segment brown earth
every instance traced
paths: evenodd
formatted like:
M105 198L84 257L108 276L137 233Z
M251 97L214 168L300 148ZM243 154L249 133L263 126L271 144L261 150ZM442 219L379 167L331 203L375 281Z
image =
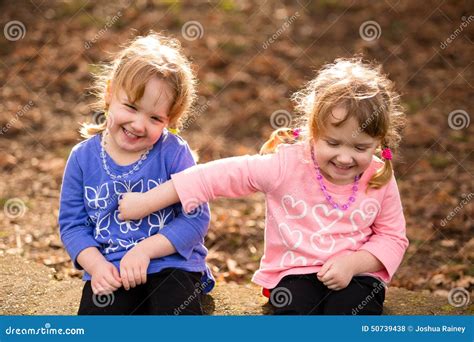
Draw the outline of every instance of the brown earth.
M2 271L0 283L0 315L76 315L82 292L83 282L76 278L61 280L56 279L54 270L37 263L29 261L17 256L0 257L0 267ZM261 289L255 285L250 284L240 285L233 283L218 282L211 294L205 296L203 302L207 315L256 315L271 314L271 308L266 298L261 295ZM390 287L387 293L384 310L384 314L395 315L472 315L474 311L474 305L458 308L451 305L441 296L419 293L400 288Z
M90 84L94 65L109 58L108 52L117 51L120 44L135 34L154 29L172 35L181 40L187 55L193 60L200 83L198 106L182 135L200 155L202 162L224 157L256 152L272 130L269 117L277 110L285 110L293 114L289 96L314 75L314 70L337 57L347 57L360 52L368 59L377 59L396 83L408 116L408 125L403 143L396 155L395 167L407 220L407 231L411 244L392 285L426 295L433 293L446 297L451 288L462 287L472 294L474 282L473 258L474 254L472 190L473 180L473 125L469 123L473 102L473 83L472 52L474 25L471 21L474 5L473 1L379 1L273 1L162 1L111 2L71 1L35 1L1 2L0 17L3 26L16 19L25 25L24 38L9 41L4 34L0 38L0 170L0 203L4 210L0 211L0 255L14 254L56 270L53 282L67 292L80 275L73 267L58 237L58 200L64 163L72 146L79 141L78 123L92 118L88 105L93 101L86 89ZM244 199L213 201L212 206L212 226L205 242L210 251L208 260L220 284L231 282L248 284L262 254L264 207L263 195L258 194ZM375 20L380 27L380 38L370 41L362 40L358 29L368 20ZM182 32L183 25L192 20L198 21L203 27L202 38L186 40ZM453 128L447 116L457 110L466 112L462 126ZM2 277L2 289L13 292L20 282L12 280L9 286ZM19 212L9 210L7 204L17 197L20 201Z

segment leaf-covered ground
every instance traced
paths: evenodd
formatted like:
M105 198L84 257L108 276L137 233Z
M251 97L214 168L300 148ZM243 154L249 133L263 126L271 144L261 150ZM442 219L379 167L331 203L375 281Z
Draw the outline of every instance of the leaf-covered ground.
M95 63L106 60L127 39L150 30L161 31L180 39L187 55L192 59L199 79L199 101L182 135L199 154L202 162L224 157L256 152L272 130L270 116L277 110L293 111L289 96L314 75L314 70L337 57L349 57L358 52L381 63L401 92L408 119L402 146L397 153L396 171L406 216L410 245L404 261L393 281L396 286L446 295L453 287L463 287L472 292L474 281L473 205L473 124L469 123L473 105L473 81L474 3L470 1L305 1L168 1L33 1L2 2L0 9L3 34L0 38L0 166L1 170L0 193L0 253L19 254L56 269L58 278L78 277L59 239L57 222L59 193L63 168L71 147L79 141L78 123L92 118L88 105L94 100L87 93ZM238 200L217 200L212 203L212 224L205 243L210 250L208 260L216 276L222 281L247 282L257 267L263 249L264 199L261 194ZM196 22L197 34L183 29L189 22ZM372 21L372 33L360 29ZM8 29L14 22L17 32Z

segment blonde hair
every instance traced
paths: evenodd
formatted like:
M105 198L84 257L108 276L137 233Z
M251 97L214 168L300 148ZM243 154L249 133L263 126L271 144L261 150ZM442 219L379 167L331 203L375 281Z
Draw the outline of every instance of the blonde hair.
M131 102L136 102L143 96L146 84L151 78L157 77L166 81L173 91L174 99L168 114L169 119L168 126L172 128L179 128L184 117L190 109L196 95L196 81L189 61L183 54L179 41L165 37L151 30L148 35L136 37L116 55L111 63L100 65L98 73L94 75L95 81L91 91L98 99L92 106L98 113L107 111L108 107L107 98L110 84L112 88L111 96L115 96L120 90L124 90ZM80 132L84 138L88 138L105 130L107 123L104 119L101 123L83 123Z
M400 132L405 122L405 117L401 108L399 95L394 89L393 83L388 79L387 75L383 74L380 66L364 62L360 56L348 59L341 58L322 67L315 78L308 83L303 89L295 93L292 98L296 105L295 109L303 115L304 119L302 126L306 126L307 140L316 140L319 134L324 131L334 108L341 105L345 107L347 115L335 125L339 126L351 117L355 118L359 124L359 130L353 134L365 133L374 138L380 139L382 148L387 147L393 149L397 148L401 138ZM388 183L394 173L391 160L384 160L384 165L373 175L368 184L368 188L377 189Z

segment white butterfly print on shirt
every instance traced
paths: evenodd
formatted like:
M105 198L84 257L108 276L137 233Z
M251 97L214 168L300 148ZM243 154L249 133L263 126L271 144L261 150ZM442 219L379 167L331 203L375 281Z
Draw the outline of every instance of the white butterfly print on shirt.
M127 250L134 247L135 246L141 241L145 239L145 237L140 238L136 240L132 237L131 239L117 239L117 240L119 243L119 245Z
M149 226L148 236L150 236L154 233L153 231L154 229L158 231L159 231L165 227L166 223L166 221L172 214L174 219L174 211L170 211L167 215L165 210L161 210L159 211L155 213L151 213L147 218ZM147 183L147 187L149 191L150 190L159 185L162 184L162 180L160 179L157 181L150 179L149 179Z
M114 186L114 190L116 195L119 195L130 192L143 192L143 179L139 180L139 181L132 185L130 181L115 181L113 182Z
M96 223L95 234L95 239L99 238L100 237L101 239L105 239L110 236L110 232L108 229L110 225L110 213L109 213L102 218L97 220L99 221Z
M149 228L148 235L149 236L151 236L153 232L153 229L157 229L159 231L165 227L166 225L166 221L172 214L174 219L174 214L172 210L171 210L167 215L165 210L162 210L155 213L150 214L147 219L148 219Z
M105 248L104 253L107 254L112 253L110 252L115 252L120 246L114 243L112 239L109 239L108 242L108 247Z
M88 186L85 186L85 196L88 202L89 207L93 209L105 209L107 206L107 202L109 195L109 188L107 183L105 183L96 188Z
M115 194L118 196L130 192L143 192L143 181L142 179L132 185L131 181L113 181ZM125 234L129 232L138 230L142 222L142 219L138 220L127 221L123 221L118 218L119 211L117 209L114 213L114 219L116 223L120 226L120 231Z
M131 231L138 231L142 222L142 219L138 220L131 220L123 221L118 218L119 211L115 210L114 214L114 218L115 222L119 225L120 229L120 231L124 234L126 234Z

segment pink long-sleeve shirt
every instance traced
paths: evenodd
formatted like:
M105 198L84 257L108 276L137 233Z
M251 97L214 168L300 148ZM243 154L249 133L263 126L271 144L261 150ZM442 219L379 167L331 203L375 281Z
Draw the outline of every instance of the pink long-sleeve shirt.
M346 211L336 210L330 206L320 188L312 161L308 143L303 142L291 145L281 145L274 154L232 157L211 162L187 169L171 176L172 180L184 209L189 212L200 204L218 197L238 197L261 191L266 195L266 217L264 250L259 269L254 275L252 281L266 288L274 288L285 275L317 273L327 259L336 255L348 254L361 250L368 251L382 263L384 268L378 272L366 273L388 283L399 266L408 245L404 215L395 176L383 188L366 190L367 184L371 177L383 163L375 157L360 179L356 200ZM352 192L352 184L344 185L336 185L324 180L327 190L337 203L346 203Z

